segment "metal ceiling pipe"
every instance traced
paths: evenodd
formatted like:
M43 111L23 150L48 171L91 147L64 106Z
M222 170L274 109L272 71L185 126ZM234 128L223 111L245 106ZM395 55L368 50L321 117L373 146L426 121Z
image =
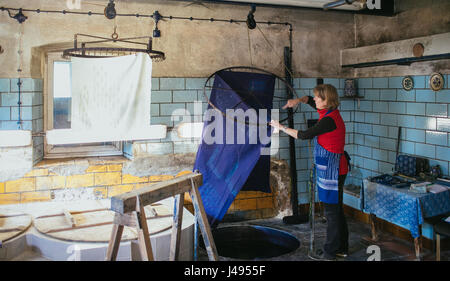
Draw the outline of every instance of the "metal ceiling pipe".
M323 6L324 10L328 10L329 9L334 8L347 4L351 4L357 0L338 0L340 1L336 1L328 3Z

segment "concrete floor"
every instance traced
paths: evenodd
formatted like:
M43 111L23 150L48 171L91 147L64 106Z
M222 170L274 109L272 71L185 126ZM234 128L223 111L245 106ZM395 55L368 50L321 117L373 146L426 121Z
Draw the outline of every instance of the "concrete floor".
M349 255L345 258L339 258L338 261L366 261L372 256L373 252L367 253L368 247L375 245L379 247L381 261L415 261L416 257L413 243L401 239L393 236L392 234L380 231L379 233L380 239L376 242L371 241L370 236L370 226L350 218L347 218L349 233ZM312 261L308 256L310 242L310 230L309 223L294 225L288 225L283 223L282 219L278 218L269 218L271 219L252 220L241 222L222 222L218 227L241 225L256 225L269 227L288 232L297 238L300 242L300 247L289 253L276 257L264 259L255 259L253 260L276 261ZM316 219L315 234L315 249L321 249L325 241L326 235L326 223L322 223L320 219ZM435 261L435 255L433 251L423 248L421 255L421 261ZM201 262L208 260L207 254L204 249L199 248L198 258ZM450 251L441 251L441 261L450 261ZM227 261L238 261L243 259L239 259L224 257L220 257L220 260ZM219 253L220 256L220 249L218 249Z

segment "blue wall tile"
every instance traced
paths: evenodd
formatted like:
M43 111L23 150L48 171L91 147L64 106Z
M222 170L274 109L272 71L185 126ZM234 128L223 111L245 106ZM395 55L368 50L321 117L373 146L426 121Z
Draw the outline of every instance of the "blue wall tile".
M372 151L371 147L360 145L358 145L358 154L364 157L371 158L372 156Z
M374 101L373 104L373 111L376 112L388 113L389 112L389 108L387 103L385 101L377 102L379 101Z
M384 78L373 78L373 88L388 88L388 78L382 77ZM390 88L394 88L396 87L392 87Z
M379 164L379 172L383 174L390 173L392 173L394 170L394 164L380 161Z
M160 104L160 115L163 116L170 116L174 114L178 109L184 109L186 108L184 103L174 103L170 104ZM182 112L181 114L183 114Z
M185 89L185 78L159 78L160 80L160 89L163 90L176 90Z
M151 81L151 89L154 90L159 90L159 78L152 78Z
M362 111L372 111L372 101L367 101L363 100L365 101L360 101L360 104L357 110Z
M355 102L351 100L342 100L340 103L340 108L341 112L343 110L354 110L355 108Z
M359 90L365 92L360 94L364 96L364 99L369 100L379 100L380 98L380 90L378 89L367 89L363 90Z
M437 130L440 131L450 132L450 118L437 118L436 120L437 126Z
M397 141L395 139L387 138L380 137L380 148L395 151L397 148Z
M0 120L3 121L11 120L11 118L10 107L0 107Z
M203 89L205 85L207 78L186 78L186 89Z
M397 97L396 98L396 93L397 93L395 89L384 89L380 90L380 100L391 101L396 101Z
M364 122L372 124L379 124L380 122L380 115L381 114L377 113L366 112L365 115Z
M450 103L450 90L442 90L436 93L436 102L441 103Z
M436 158L436 147L433 145L419 143L415 143L415 152L417 155L429 158Z
M317 84L317 79L315 78L301 78L298 80L299 84L300 85L295 85L296 88L305 89L314 89Z
M0 79L0 93L3 92L10 92L10 79Z
M406 108L406 113L412 115L425 115L425 103L407 103Z
M415 116L405 115L398 115L397 118L398 122L397 123L398 126L410 128L415 128Z
M402 89L398 89L397 92L397 101L415 101L416 98L415 91L416 90L406 91Z
M154 103L168 102L172 102L172 92L170 91L152 91L151 96L151 102Z
M421 142L425 142L425 131L423 130L411 129L407 129L406 132L406 139L410 141Z
M372 149L372 155L374 159L383 161L387 161L388 159L388 152L387 150L379 149L374 149L376 148ZM380 148L384 148L382 147L380 146Z
M18 104L18 93L2 93L1 96L1 102L0 104L3 106L17 106Z
M372 133L372 125L370 124L360 123L356 123L356 128L355 128L357 133L365 134L367 135L371 135Z
M378 162L377 160L369 159L370 158L365 158L363 162L364 168L375 171L378 171Z
M437 120L435 119L437 118L416 116L415 119L415 126L417 129L421 129L436 130L437 126Z
M396 77L390 77L388 78L389 84L389 88L396 88L400 89L403 88L402 83L403 77L398 77L398 76Z
M357 88L361 89L362 88L373 88L372 85L372 78L361 78L357 79Z
M390 102L388 103L389 107L389 111L390 113L405 114L406 112L406 104L403 102Z
M193 102L197 100L197 91L195 90L186 90L180 91L174 90L172 93L173 97L172 98L173 102Z
M160 124L165 125L169 127L173 127L173 121L172 121L170 116L166 116L162 117L151 117L151 124Z
M383 137L387 137L388 133L387 126L379 125L373 125L372 130L373 128L373 135Z
M20 109L21 120L32 120L33 118L33 116L32 107L24 106ZM13 120L18 120L19 114L19 107L11 107L11 115Z
M354 135L354 143L356 144L363 145L364 143L364 135L356 133Z
M447 104L426 104L426 115L430 116L443 117L447 117Z
M324 84L329 84L333 85L336 89L339 89L340 87L339 79L337 78L324 78Z
M417 89L424 89L425 87L425 76L412 76L414 84L414 88Z
M416 90L416 101L419 102L435 102L436 96L435 92L434 92L431 90Z
M438 145L447 146L447 142L448 136L447 138L448 133L444 132L428 131L426 131L426 143L429 144L433 144ZM446 160L450 160L450 157L449 159Z
M159 110L159 104L151 104L151 116L158 116L160 115Z
M32 78L22 78L24 79L20 79L21 83L22 83L20 88L21 92L29 92L34 91L34 83ZM19 79L11 79L11 92L17 92L19 91L19 87L18 85Z
M403 153L405 153L413 155L415 154L415 144L414 142L404 141L400 141L400 147L399 151Z
M380 124L383 125L397 126L397 115L393 114L386 114L382 113L380 116Z
M367 146L375 148L379 148L379 137L375 136L365 136L365 140L364 144Z

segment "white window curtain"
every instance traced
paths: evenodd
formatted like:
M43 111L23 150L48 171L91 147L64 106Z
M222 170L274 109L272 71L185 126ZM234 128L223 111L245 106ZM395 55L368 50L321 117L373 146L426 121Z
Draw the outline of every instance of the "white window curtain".
M150 126L151 88L152 62L148 55L140 53L132 55L110 58L72 58L72 106L71 129L53 130L47 132L47 144L60 144L83 143L102 142L164 138L166 133L165 126L160 125Z

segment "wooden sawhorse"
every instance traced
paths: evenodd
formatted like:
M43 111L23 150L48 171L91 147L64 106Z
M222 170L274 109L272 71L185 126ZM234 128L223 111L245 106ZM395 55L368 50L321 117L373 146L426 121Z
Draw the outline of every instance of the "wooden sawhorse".
M124 226L135 227L138 232L139 251L142 260L149 261L154 260L144 207L145 206L169 197L175 196L174 211L169 260L178 260L179 258L181 231L184 201L184 193L189 192L194 206L195 216L202 234L209 259L209 260L218 261L218 254L198 189L202 184L202 174L198 173L184 175L173 179L148 185L140 189L119 195L111 198L111 210L115 211L114 224L106 255L106 261L112 261L116 260L119 247Z

